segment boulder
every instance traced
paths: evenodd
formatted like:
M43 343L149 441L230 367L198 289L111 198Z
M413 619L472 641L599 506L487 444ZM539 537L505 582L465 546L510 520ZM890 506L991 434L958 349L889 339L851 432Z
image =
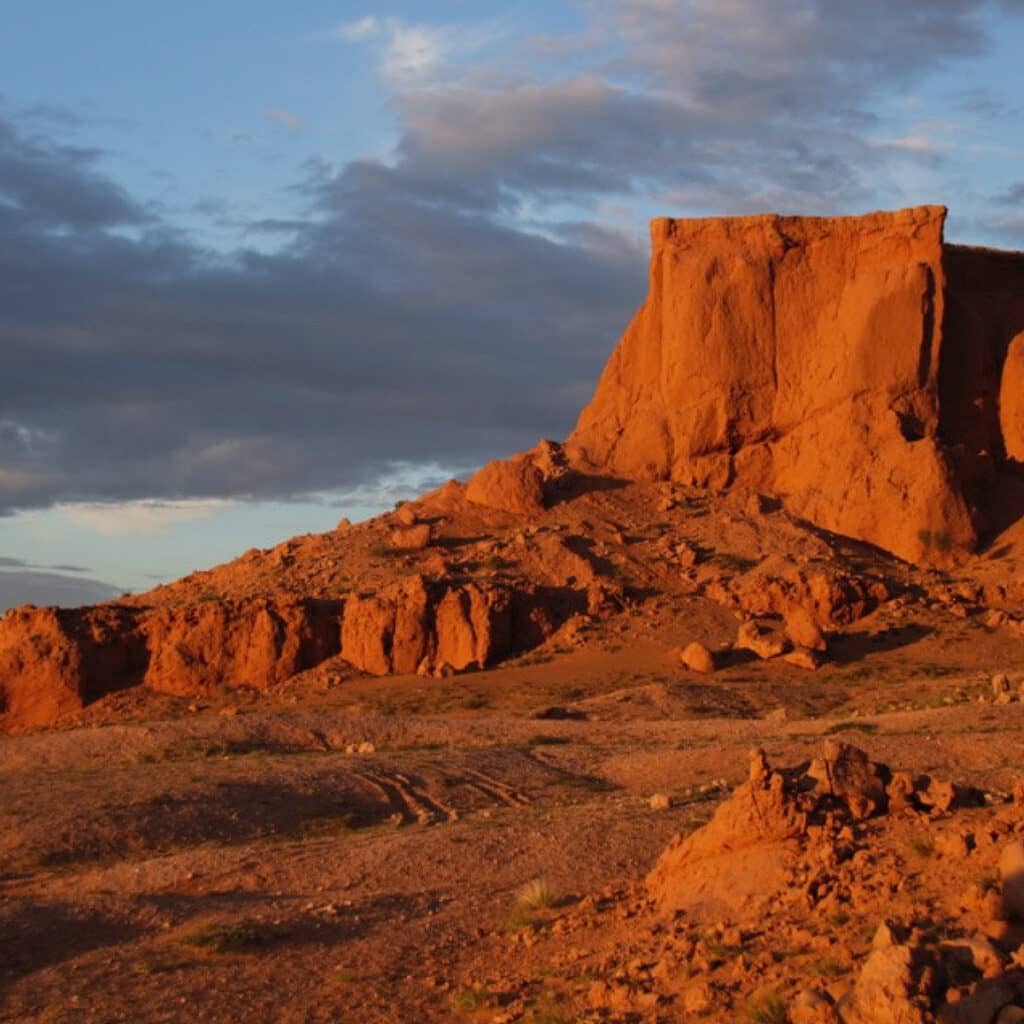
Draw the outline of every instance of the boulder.
M543 474L528 455L520 455L510 459L494 461L486 465L469 479L465 494L468 500L476 504L512 514L531 516L542 512L545 507Z
M789 608L785 616L785 633L795 646L819 652L825 652L827 648L827 643L813 615L803 605L794 605Z
M390 531L389 538L389 546L396 551L419 551L428 547L432 539L432 529L428 523L418 524Z
M680 659L683 665L692 671L700 673L712 673L715 669L715 663L713 654L706 646L697 641L693 641L680 653Z

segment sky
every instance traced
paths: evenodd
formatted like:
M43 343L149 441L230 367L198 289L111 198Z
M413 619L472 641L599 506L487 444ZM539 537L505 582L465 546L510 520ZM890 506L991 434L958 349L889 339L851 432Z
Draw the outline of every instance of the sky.
M78 604L148 587L291 536L366 517L491 459L567 433L645 288L649 217L767 213L840 214L934 202L950 205L950 239L1024 249L1024 0L561 0L266 4L180 0L175 5L51 2L9 5L0 42L0 608L21 602Z

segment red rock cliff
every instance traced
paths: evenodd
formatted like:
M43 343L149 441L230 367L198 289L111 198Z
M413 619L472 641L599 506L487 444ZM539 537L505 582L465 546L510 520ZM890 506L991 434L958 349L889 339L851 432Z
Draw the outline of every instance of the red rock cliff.
M943 246L943 207L926 207L857 217L815 218L771 216L653 221L649 293L601 376L595 395L567 443L574 456L627 478L669 479L714 489L740 485L779 495L792 511L829 530L869 541L913 562L946 562L973 548L984 522L982 478L999 468L1011 446L994 444L1001 431L999 414L978 416L975 400L980 394L994 408L1010 339L1024 328L1024 259L1006 253L998 274L987 274L972 250ZM1003 422L1020 415L1004 409ZM959 366L971 367L966 381Z

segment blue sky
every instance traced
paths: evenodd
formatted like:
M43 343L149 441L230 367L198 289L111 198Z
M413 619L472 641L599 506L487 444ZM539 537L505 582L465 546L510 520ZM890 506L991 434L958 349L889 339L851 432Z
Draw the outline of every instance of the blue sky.
M173 6L130 3L15 5L0 39L0 536L0 607L21 600L80 601L150 585L300 532L327 529L343 515L358 519L489 458L566 432L643 291L648 217L763 212L843 213L946 201L954 240L1024 247L1024 143L1019 56L1024 50L1024 0L589 0L585 2L307 3L300 6L180 2Z

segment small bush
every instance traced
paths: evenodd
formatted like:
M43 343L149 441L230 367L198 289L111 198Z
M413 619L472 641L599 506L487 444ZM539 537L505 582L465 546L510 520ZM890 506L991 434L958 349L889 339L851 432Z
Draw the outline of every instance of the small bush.
M825 979L833 979L849 972L849 968L833 958L827 958L812 965L808 969L808 973L812 976Z
M517 903L520 909L534 911L553 907L557 902L558 897L554 889L546 879L539 878L526 883L520 890L517 896Z
M487 987L482 985L477 985L464 989L455 994L452 1001L456 1011L465 1014L472 1013L490 1004L493 1000L493 995Z
M753 999L748 1003L746 1010L746 1017L750 1024L787 1024L788 1016L785 1002L777 994L769 993Z

